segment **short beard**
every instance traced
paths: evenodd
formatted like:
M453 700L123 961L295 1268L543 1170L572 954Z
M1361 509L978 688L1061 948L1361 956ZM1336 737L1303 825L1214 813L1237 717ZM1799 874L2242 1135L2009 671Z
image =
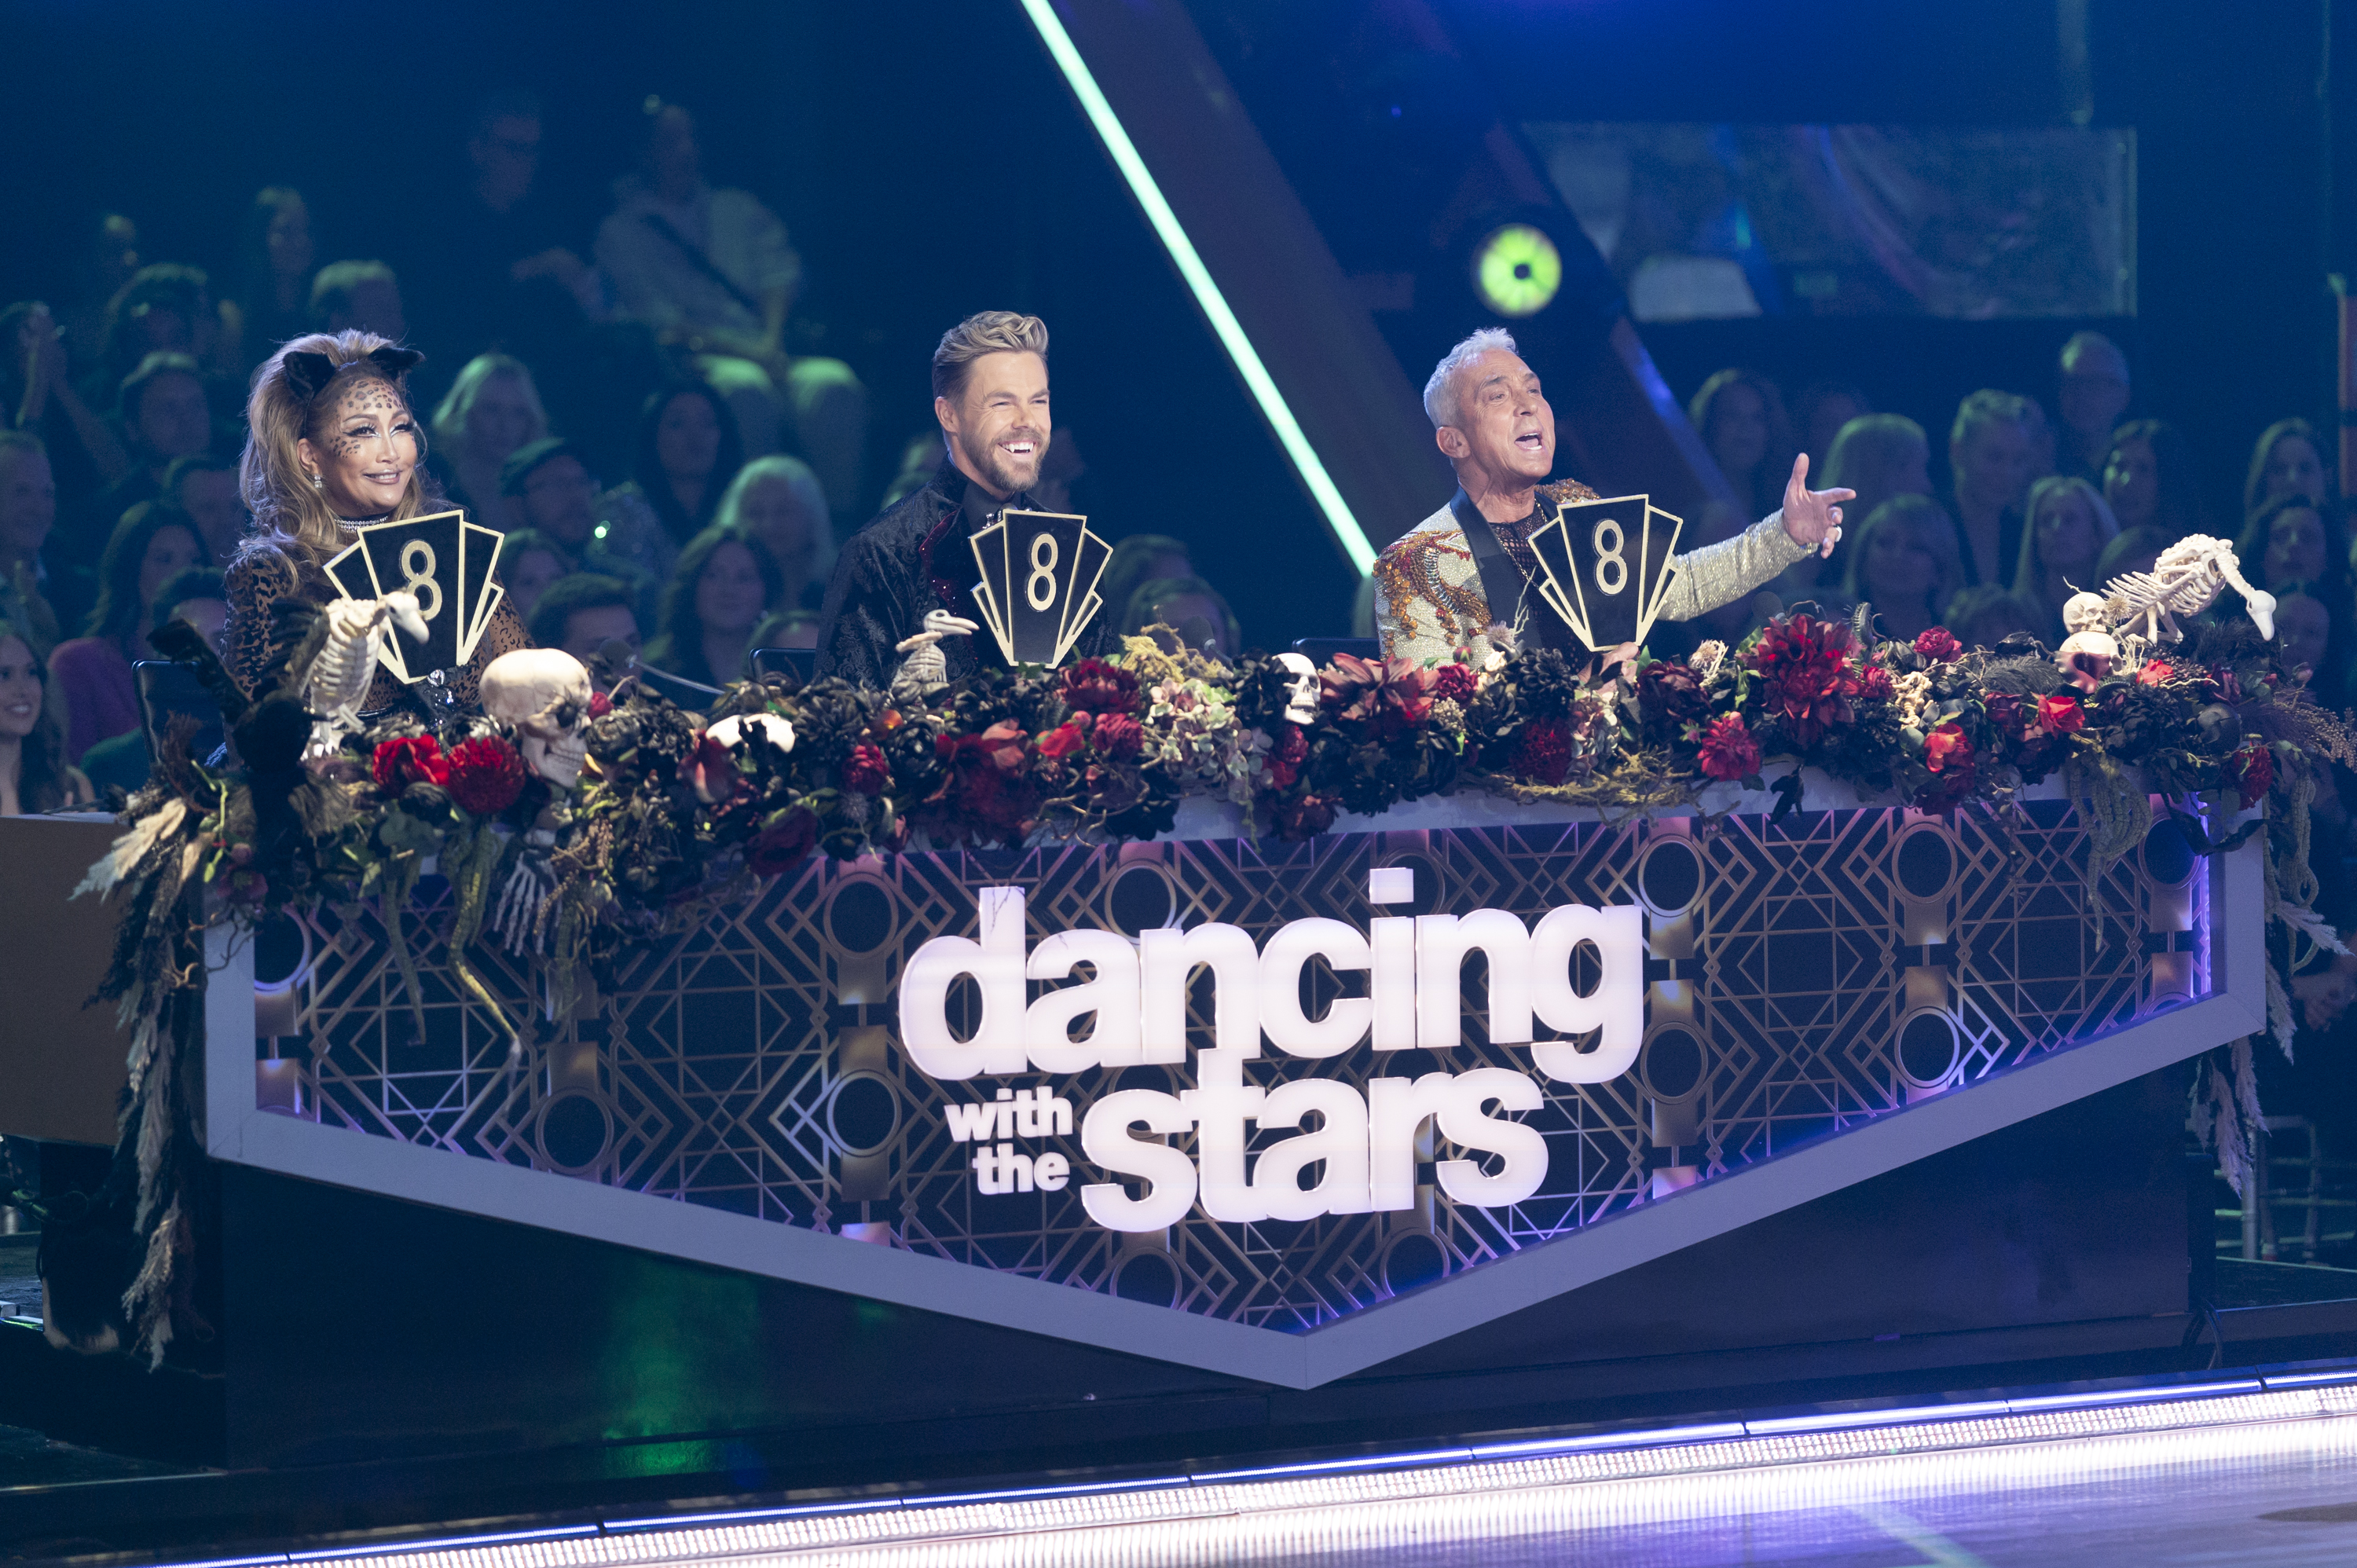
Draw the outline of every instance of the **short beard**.
M983 444L980 451L965 446L962 437L958 438L960 449L990 487L1003 495L1010 497L1026 491L1037 481L1048 447L1049 436L1046 432L1028 432L1034 435L1037 444L1028 477L1019 476L1012 471L995 441Z

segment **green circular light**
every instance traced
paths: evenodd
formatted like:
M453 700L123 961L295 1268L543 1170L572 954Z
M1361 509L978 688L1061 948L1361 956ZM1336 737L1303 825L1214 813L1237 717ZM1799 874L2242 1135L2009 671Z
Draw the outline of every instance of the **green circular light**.
M1484 240L1476 254L1474 270L1477 290L1484 305L1508 318L1528 317L1545 307L1555 296L1562 282L1562 258L1550 238L1541 229L1526 224L1511 224L1496 230Z

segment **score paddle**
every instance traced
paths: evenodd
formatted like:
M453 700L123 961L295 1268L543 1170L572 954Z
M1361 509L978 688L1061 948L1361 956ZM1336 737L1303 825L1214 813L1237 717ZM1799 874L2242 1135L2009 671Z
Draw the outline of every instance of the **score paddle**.
M468 662L505 590L491 578L493 566L504 534L466 521L463 512L452 511L361 527L358 539L327 564L326 573L344 598L367 601L398 590L414 594L428 633L423 646L389 637L379 640L381 660L402 682L414 684L436 671L459 668Z
M1052 668L1060 663L1103 604L1095 590L1112 553L1110 545L1089 529L1085 516L1002 509L970 538L981 577L974 593L984 618L1008 665L1033 664Z
M1539 594L1587 648L1598 652L1646 639L1667 590L1681 519L1650 506L1649 497L1642 495L1562 504L1531 533L1529 542L1539 565Z

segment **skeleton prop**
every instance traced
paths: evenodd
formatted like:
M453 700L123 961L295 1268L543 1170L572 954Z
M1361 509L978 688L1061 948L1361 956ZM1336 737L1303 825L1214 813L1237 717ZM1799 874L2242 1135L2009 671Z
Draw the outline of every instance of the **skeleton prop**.
M593 692L587 669L578 660L560 650L531 649L513 650L494 660L483 673L479 689L485 712L515 729L525 762L543 779L563 789L576 785L584 762Z
M2108 584L2101 595L2080 593L2065 605L2064 618L2074 638L2088 633L2133 634L2147 640L2180 640L2179 620L2201 613L2230 585L2242 594L2252 619L2263 638L2273 640L2276 598L2244 581L2233 546L2223 540L2199 534L2185 537L2158 555L2152 572L2126 574Z
M373 600L338 599L326 606L322 612L328 624L328 637L304 679L304 703L315 720L304 757L313 758L335 755L345 736L362 729L358 712L371 686L382 647L395 628L421 641L428 635L414 596L398 590Z
M1316 668L1308 658L1299 652L1278 652L1275 660L1290 674L1288 701L1285 712L1286 720L1298 725L1310 725L1317 718L1319 698L1319 684Z

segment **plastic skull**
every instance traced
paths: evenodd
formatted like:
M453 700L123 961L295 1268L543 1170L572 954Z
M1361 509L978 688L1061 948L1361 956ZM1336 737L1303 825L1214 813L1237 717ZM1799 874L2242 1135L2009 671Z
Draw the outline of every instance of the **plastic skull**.
M1311 724L1317 717L1319 695L1319 684L1316 668L1308 658L1299 653L1287 651L1276 654L1276 661L1293 676L1289 683L1289 700L1284 714L1289 723L1304 725Z
M576 783L585 759L593 689L587 668L574 656L560 650L531 649L513 650L492 660L481 678L481 698L486 713L515 728L525 762L548 782L567 789Z

